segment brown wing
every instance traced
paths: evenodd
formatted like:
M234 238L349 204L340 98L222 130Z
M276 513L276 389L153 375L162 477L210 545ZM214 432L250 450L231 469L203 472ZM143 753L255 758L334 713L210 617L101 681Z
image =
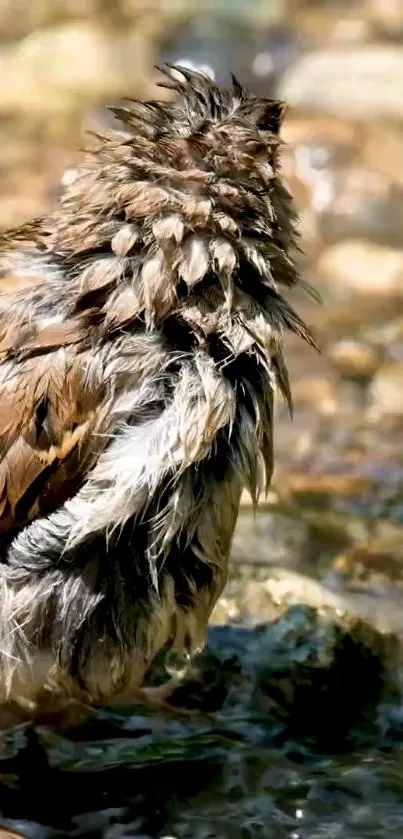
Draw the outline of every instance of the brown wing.
M0 534L10 533L38 516L49 514L73 494L105 441L102 435L102 424L105 417L104 386L89 375L89 365L94 352L90 349L82 320L40 327L13 322L13 297L9 301L9 316L7 325L5 294L0 296Z

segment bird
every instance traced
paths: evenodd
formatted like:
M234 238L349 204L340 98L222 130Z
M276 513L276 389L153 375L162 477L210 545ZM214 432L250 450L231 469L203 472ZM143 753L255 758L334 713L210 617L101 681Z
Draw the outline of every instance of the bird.
M170 89L170 96L150 101L127 100L111 109L120 126L96 135L49 215L3 234L0 240L0 707L16 703L36 710L63 699L95 708L148 695L147 676L158 653L173 649L191 657L203 644L209 619L227 580L232 538L243 490L248 490L255 504L270 485L273 468L273 411L276 390L291 404L291 391L283 347L287 330L316 347L312 333L289 303L289 291L305 285L298 272L299 238L293 200L281 178L281 127L286 107L281 101L255 97L233 76L225 89L201 71L168 64L161 69L161 86Z

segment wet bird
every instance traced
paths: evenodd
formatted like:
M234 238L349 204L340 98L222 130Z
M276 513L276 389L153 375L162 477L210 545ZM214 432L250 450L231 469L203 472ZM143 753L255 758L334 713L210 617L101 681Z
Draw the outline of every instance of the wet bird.
M229 555L242 490L247 487L255 501L271 481L273 398L276 387L291 400L283 349L283 332L288 329L314 344L310 332L286 300L286 292L300 282L295 264L297 241L293 203L279 176L280 132L284 104L250 95L236 79L223 91L204 73L166 65L164 85L174 89L174 102L129 102L113 110L125 129L99 136L51 215L5 235L0 243L0 703L29 703L37 709L59 696L93 705L138 698L148 670L161 649L181 650L191 655L203 642L208 620L226 581Z

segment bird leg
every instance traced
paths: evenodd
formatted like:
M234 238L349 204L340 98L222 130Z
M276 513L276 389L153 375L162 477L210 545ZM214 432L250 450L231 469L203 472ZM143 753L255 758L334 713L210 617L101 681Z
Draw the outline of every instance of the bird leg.
M182 717L188 717L196 713L189 709L172 704L170 700L177 688L182 685L182 680L176 678L172 678L167 682L157 686L145 686L123 691L116 700L116 704L125 705L134 703L138 704L155 713L162 713Z

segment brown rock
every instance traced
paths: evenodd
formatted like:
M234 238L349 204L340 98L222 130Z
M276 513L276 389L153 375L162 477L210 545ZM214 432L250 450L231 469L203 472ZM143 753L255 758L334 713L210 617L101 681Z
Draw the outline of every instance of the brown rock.
M285 492L292 495L296 498L301 497L307 498L310 496L330 496L331 498L336 495L346 497L363 495L371 491L373 487L372 480L357 475L341 474L307 474L287 473L278 478L277 482L277 486L280 492Z
M360 383L366 383L371 379L379 368L382 360L374 347L354 339L343 339L330 345L327 350L329 358L338 373L342 378Z
M394 37L399 37L403 32L403 5L401 0L366 0L366 4L365 8L367 13L367 19L373 24L375 29L379 32Z
M356 575L362 577L368 577L375 574L384 576L391 581L403 579L403 553L402 536L400 532L398 537L394 539L372 539L366 542L355 545L337 557L333 564L333 571L349 576Z
M386 118L401 119L403 115L403 102L401 80L403 76L403 48L399 46L374 45L352 46L343 45L343 48L325 49L310 53L294 64L284 76L279 92L281 97L295 107L302 108L316 112L320 111L363 121Z
M331 289L335 296L342 298L355 295L378 296L382 297L392 295L403 298L403 251L355 239L340 242L327 249L320 258L317 264L317 271L320 277Z
M364 331L365 339L375 347L379 353L383 355L386 359L392 360L396 360L403 357L403 317L399 317L379 325L371 326Z
M374 123L362 138L361 147L361 159L364 166L370 170L378 172L390 180L403 185L403 145L402 128L392 123ZM401 7L403 14L403 3Z
M267 510L262 506L255 515L249 510L242 509L238 520L232 547L232 560L238 564L243 563L258 562L266 564L275 562L281 565L296 567L306 551L309 540L309 529L304 522L295 518L293 519L275 511Z
M396 633L401 636L403 632L403 611L401 598L378 598L359 592L335 592L319 582L295 571L277 568L270 571L270 576L263 582L251 582L247 587L240 603L241 613L246 614L251 611L256 622L271 619L275 610L281 615L284 610L297 604L316 609L318 613L328 616L334 615L346 628L357 625L357 621L368 621L367 628L369 636L377 637L377 643L389 643L387 633ZM392 642L391 654L400 654L394 642Z
M357 153L358 149L356 133L353 127L346 122L341 120L323 117L321 118L291 119L286 124L283 134L287 144L282 151L282 164L283 172L297 200L299 209L304 209L308 206L315 211L321 211L333 201L335 190L335 173L341 167L349 166ZM305 200L299 202L299 194L304 190Z
M356 4L343 4L341 13L340 4L334 3L312 2L299 2L299 0L289 0L289 5L297 7L295 12L289 10L289 17L299 36L314 47L320 48L325 44L344 44L358 43L368 40L368 35L370 31L370 22L363 17L356 8Z
M12 227L21 225L42 215L45 208L45 202L39 198L31 197L24 195L14 195L10 196L5 196L0 198L0 230L7 231Z
M403 362L399 360L386 364L378 371L373 380L370 389L370 397L371 401L370 412L370 416L375 420L379 417L386 415L403 415Z
M3 78L7 78L7 85L3 85L0 94L0 112L27 111L58 111L77 107L78 103L132 94L144 87L152 64L152 32L144 32L141 27L120 33L111 31L97 24L80 21L34 31L21 41L2 50L0 57L0 72Z
M292 146L303 145L323 145L340 146L350 151L356 147L361 138L359 128L353 121L330 115L323 115L299 116L291 111L282 128L282 138L284 142Z
M76 18L89 18L102 12L100 0L38 0L34 3L29 0L2 0L0 7L0 29L2 36L15 37L20 37L30 32L49 26L56 20L62 20Z
M17 833L6 828L1 828L0 826L0 839L24 839L24 838L23 834L19 833Z
M292 388L293 396L293 402L295 407L314 407L319 413L327 415L333 415L337 410L338 404L336 388L334 383L330 378L320 377L304 377L295 381Z
M366 238L375 243L400 248L402 239L400 218L403 211L403 188L379 172L354 165L331 173L332 189L319 220L319 231L325 242L332 242L347 238Z
M302 179L297 176L292 169L287 176L287 167L284 167L283 173L284 175L284 181L287 188L295 200L296 206L299 213L310 207L312 200L312 194L308 184L305 183Z

